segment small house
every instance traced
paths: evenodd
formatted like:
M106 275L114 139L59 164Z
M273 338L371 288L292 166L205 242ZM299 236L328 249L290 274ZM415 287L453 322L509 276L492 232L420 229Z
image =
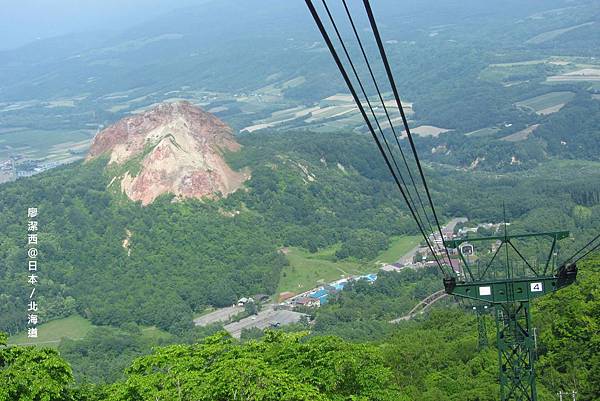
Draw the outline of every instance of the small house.
M299 298L298 298L294 301L295 305L299 306L312 307L319 307L320 305L320 300L316 298L308 297L301 297Z

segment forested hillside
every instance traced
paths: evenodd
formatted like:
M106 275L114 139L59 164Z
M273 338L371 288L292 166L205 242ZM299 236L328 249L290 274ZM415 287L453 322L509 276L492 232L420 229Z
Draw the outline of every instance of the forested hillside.
M293 135L270 134L242 137L243 151L230 155L230 163L236 168L249 167L253 175L246 188L223 200L173 202L168 195L144 208L107 189L108 177L103 171L104 160L66 167L0 187L0 254L1 272L0 291L7 301L0 304L0 329L13 333L23 328L22 311L26 304L26 282L20 279L27 206L37 206L40 210L40 259L44 265L39 292L43 298L41 315L44 321L78 312L98 325L119 325L129 322L156 326L178 334L190 327L192 314L210 306L228 306L240 297L260 293L274 294L281 268L288 262L278 250L285 246L299 246L312 251L335 244L341 244L340 258L367 260L386 247L390 236L415 232L415 228L400 202L369 138L358 134L333 134L325 136L308 132L297 132ZM515 230L533 231L557 229L572 229L583 241L600 222L599 190L600 174L593 164L582 163L580 167L565 165L559 178L554 171L533 170L529 177L463 172L450 169L428 171L435 201L444 216L466 216L474 220L501 221L503 201ZM585 178L580 176L582 169L587 171Z
M24 242L22 232L28 206L37 206L40 211L40 260L48 267L42 270L40 292L44 298L42 316L44 321L76 312L100 325L118 325L128 322L157 326L176 333L190 326L192 313L209 306L227 306L244 296L260 293L274 293L285 258L278 250L281 246L296 245L315 250L319 247L349 241L360 231L362 240L346 256L361 258L386 247L388 236L413 230L407 217L403 216L390 183L363 176L349 165L346 173L336 166L304 161L299 155L281 151L274 154L262 149L260 158L254 159L257 146L248 146L239 162L250 166L254 174L248 188L225 200L172 202L168 195L144 208L107 189L108 177L103 168L105 160L61 168L37 177L5 185L0 190L2 261L1 291L8 301L2 304L0 328L13 333L22 327L21 311L25 305L25 282L19 280Z

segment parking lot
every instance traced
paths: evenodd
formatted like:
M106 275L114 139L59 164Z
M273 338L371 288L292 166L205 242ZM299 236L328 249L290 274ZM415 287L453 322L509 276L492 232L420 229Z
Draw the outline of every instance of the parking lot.
M269 308L260 312L256 315L243 319L238 322L232 323L223 327L234 337L239 339L243 329L257 328L262 329L268 328L275 324L284 325L299 322L303 316L309 316L302 313L285 310L276 310Z

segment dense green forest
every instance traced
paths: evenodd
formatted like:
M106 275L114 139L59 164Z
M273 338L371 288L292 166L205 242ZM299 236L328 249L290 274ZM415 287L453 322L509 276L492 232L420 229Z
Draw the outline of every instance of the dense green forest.
M44 321L78 312L98 325L120 325L128 322L157 326L178 335L190 328L192 314L210 306L228 306L240 297L261 293L274 294L281 269L288 261L278 250L284 246L299 246L312 251L335 244L342 244L338 257L368 260L376 252L389 246L386 239L394 235L413 234L415 229L369 139L359 134L334 134L325 136L308 132L298 132L288 135L269 134L240 138L245 147L241 153L230 155L230 161L236 168L249 167L254 173L247 189L217 202L197 201L172 202L167 195L147 207L142 207L106 190L108 178L103 169L104 160L57 169L39 176L4 185L0 189L0 260L2 276L0 291L6 301L1 304L0 329L13 333L23 328L21 313L25 304L25 280L19 280L25 239L23 225L26 219L26 207L37 206L40 210L40 260L48 266L41 275L42 315ZM503 201L515 231L566 229L574 231L582 242L600 222L599 188L600 172L585 163L581 166L589 172L583 178L576 166L563 168L560 178L543 170L529 172L530 176L471 173L442 168L428 171L434 198L443 216L466 216L475 221L501 221Z
M156 326L177 333L190 327L192 314L209 306L227 306L244 296L260 293L274 293L285 258L278 250L281 246L296 245L311 249L346 241L351 244L345 256L359 258L373 249L371 240L357 241L355 233L390 236L415 230L401 210L390 183L370 179L353 172L346 174L335 167L311 166L311 171L319 177L313 184L308 182L299 165L305 162L283 154L252 161L252 149L248 148L248 163L253 169L253 178L248 189L220 202L189 201L173 203L168 195L147 207L141 207L107 191L108 180L101 161L58 169L34 178L4 185L0 190L2 261L2 292L8 299L2 306L1 328L12 333L22 328L21 311L25 301L25 281L17 279L22 268L24 205L36 205L40 211L40 260L49 266L41 277L40 293L44 295L42 316L45 321L77 312L99 325L120 325L127 322ZM388 241L379 241L378 248L385 248ZM164 308L165 301L171 308Z
M313 252L332 245L339 246L336 258L365 261L387 246L390 236L415 233L415 226L405 210L371 140L364 135L343 133L326 135L303 131L286 134L276 132L239 137L244 150L227 156L234 168L250 167L253 177L245 189L223 200L174 202L166 195L146 208L126 200L122 195L107 191L108 178L103 169L105 160L65 167L0 187L0 268L1 277L0 329L12 334L24 328L22 312L26 307L26 280L19 280L25 245L24 228L27 206L37 206L40 211L40 259L47 267L40 276L41 312L42 321L79 314L99 326L79 341L63 340L58 349L72 365L78 381L111 382L122 378L124 368L137 356L148 353L154 344L193 343L219 330L219 326L202 329L192 327L192 316L209 306L227 306L242 296L275 292L282 268L289 262L279 250L286 246L298 246ZM565 243L564 254L596 232L600 222L600 174L594 162L569 162L556 160L523 173L496 173L461 171L441 165L428 165L426 170L435 202L443 218L466 216L474 222L503 221L503 202L515 232L569 229L578 241ZM351 341L381 341L397 329L386 322L407 312L419 299L440 288L440 279L433 270L395 274L368 287L358 283L329 306L316 311L314 333L340 336ZM138 335L140 327L157 326L172 335L159 340Z
M212 400L252 399L257 401L346 400L494 401L498 399L497 356L493 347L478 351L475 317L459 307L440 307L418 320L400 324L378 341L349 342L337 336L275 331L267 332L262 339L237 342L224 333L218 333L190 345L179 344L156 348L150 354L138 358L127 367L124 379L109 385L75 385L70 367L55 350L36 347L0 347L0 379L5 385L0 388L0 400L28 399L61 400ZM600 400L600 387L597 373L600 368L600 323L598 289L600 285L599 258L581 263L578 283L534 303L534 318L539 334L538 357L538 394L541 401L554 401L556 390L577 391L579 400ZM338 307L359 320L362 312L342 302ZM347 290L351 297L364 295L365 289L355 287ZM385 292L384 287L393 288L394 277L390 276L377 292ZM490 321L488 326L490 338L494 330ZM396 294L388 294L390 302Z

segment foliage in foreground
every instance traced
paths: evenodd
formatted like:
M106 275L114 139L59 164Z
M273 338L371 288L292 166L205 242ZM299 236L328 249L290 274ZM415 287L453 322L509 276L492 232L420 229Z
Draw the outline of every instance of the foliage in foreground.
M61 401L90 400L105 401L186 400L227 401L231 400L284 401L320 400L325 401L494 401L498 399L497 356L494 347L478 352L475 317L455 308L439 308L422 320L399 326L393 335L380 343L353 343L334 336L308 336L304 333L269 332L260 340L237 342L222 332L193 345L174 345L156 348L152 354L138 358L126 369L126 379L110 385L85 385L76 387L69 367L54 350L28 347L0 347L0 400L34 400ZM599 258L582 265L579 282L537 302L534 309L534 319L539 331L538 393L540 401L554 400L556 390L577 391L581 400L600 401L600 388L596 372L600 370L600 296L600 272L596 271L600 263ZM489 338L493 338L493 326L489 324Z

